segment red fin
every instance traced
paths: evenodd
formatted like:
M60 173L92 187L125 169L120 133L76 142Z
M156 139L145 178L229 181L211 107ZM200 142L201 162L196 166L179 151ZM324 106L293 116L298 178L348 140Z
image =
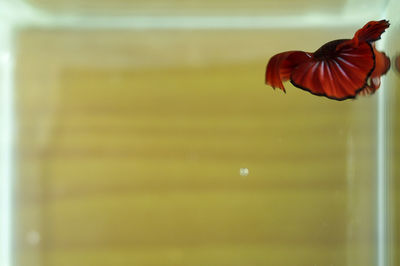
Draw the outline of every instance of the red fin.
M366 96L374 94L376 90L367 85L368 86L364 87L361 91L359 91L357 95Z
M375 68L370 77L371 79L371 84L370 84L375 90L379 88L380 84L380 79L378 82L377 79L379 79L383 75L387 73L390 68L390 59L388 58L384 52L377 51L374 47L375 61Z
M370 76L367 86L362 90L358 93L361 95L367 95L374 94L378 88L379 88L381 83L380 78L383 75L387 73L387 72L390 68L390 60L386 55L384 52L381 52L375 49L374 45L373 48L375 59L375 67L373 71Z
M353 40L354 41L358 44L360 42L373 42L379 40L382 33L386 31L384 30L390 26L389 21L385 20L380 20L382 21L371 21L369 22L355 33Z
M395 59L395 66L398 72L400 73L400 55L397 55Z
M336 56L328 59L320 60L314 59L299 65L292 71L291 80L294 85L317 95L321 95L338 100L342 100L355 97L358 91L366 86L366 82L374 67L374 58L372 48L370 44L363 42L357 47L348 46L342 47Z
M290 52L285 52L274 55L269 61L266 70L265 79L265 83L275 88L279 88L285 92L285 89L282 82L289 79L293 68L297 66L297 65L305 60L309 59L311 56L305 52L299 51L288 51Z

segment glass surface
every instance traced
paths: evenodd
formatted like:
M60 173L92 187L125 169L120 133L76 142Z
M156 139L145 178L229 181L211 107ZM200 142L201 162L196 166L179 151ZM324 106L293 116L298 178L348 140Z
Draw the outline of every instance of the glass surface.
M318 16L322 21L329 17L336 18L336 22L340 23L341 19L337 16L345 15L349 19L365 19L369 18L374 19L381 16L388 4L388 0L326 0L322 1L314 0L249 0L245 1L235 0L125 0L115 0L111 1L107 0L3 0L1 1L18 7L20 14L25 9L32 9L41 13L41 15L52 15L91 16L104 16L102 17L119 16L201 16L267 16L279 20L282 16L290 20L290 16L294 16L298 19L314 19Z
M55 1L49 0L29 0L25 2L38 8L52 12L65 13L106 14L104 15L117 14L126 14L179 15L197 15L201 14L218 15L262 15L274 13L274 15L291 14L308 14L311 12L320 12L328 14L334 14L340 12L345 4L346 0L330 0L322 1L314 0L302 1L282 0L278 2L273 0L266 0L262 1L256 0L243 1L237 0L188 0L184 1L180 0L149 0L145 1L137 0L116 0L112 1L102 0L59 0Z
M388 184L388 191L387 200L389 203L388 210L389 212L388 219L390 231L388 235L388 241L390 244L388 252L389 252L392 265L400 265L400 232L399 228L400 220L400 169L399 165L400 159L399 154L400 148L399 144L400 124L400 120L398 116L399 108L400 73L400 68L396 70L395 63L396 57L400 56L400 21L396 13L400 8L400 2L397 2L388 7L389 13L392 17L393 25L392 29L388 34L388 38L385 43L387 52L391 56L392 62L392 70L385 79L386 85L389 89L386 94L386 104L387 114L386 121L389 126L389 129L387 133L388 153L387 158L387 166L389 175Z
M254 1L247 3L216 1L114 1L61 1L32 0L15 2L28 8L20 23L16 7L8 21L0 24L0 36L8 36L10 42L0 43L1 82L0 137L8 141L11 126L15 125L12 146L6 141L1 141L0 218L0 265L4 260L4 266L85 266L89 265L122 266L128 265L233 266L264 265L271 266L392 266L399 262L398 198L397 134L400 127L396 117L397 88L400 84L400 73L391 68L378 94L353 100L337 101L315 96L285 83L287 94L264 85L265 66L269 58L279 52L290 50L314 51L327 41L351 37L369 15L357 22L365 8L376 15L384 9L384 3L376 0L376 9L362 5L352 20L345 13L359 1L291 2ZM256 19L242 29L233 18L215 26L200 17L177 20L173 16L198 14L218 16L289 15L288 24L257 27ZM395 17L400 4L390 1L387 15L392 25L383 36L380 46L392 59L399 50L399 20ZM158 18L145 25L129 24L137 14L171 16ZM313 23L310 17L320 18L329 13L328 22ZM200 19L196 27L179 27L179 21L189 23ZM110 15L105 20L92 14ZM39 14L51 14L41 21ZM296 22L302 14L304 19Z

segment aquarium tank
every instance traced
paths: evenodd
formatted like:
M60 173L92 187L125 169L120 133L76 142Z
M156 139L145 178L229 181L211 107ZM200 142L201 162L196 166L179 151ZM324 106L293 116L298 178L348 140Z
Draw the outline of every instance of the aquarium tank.
M252 266L400 266L400 118L400 70L394 65L400 53L400 2L396 0L268 0L264 1L214 0L0 0L0 266ZM381 79L380 88L373 94L340 101L311 94L285 81L286 93L265 84L266 65L273 55L286 51L315 51L328 41L353 38L354 33L368 22L387 19L391 23L375 46L391 60L391 68Z

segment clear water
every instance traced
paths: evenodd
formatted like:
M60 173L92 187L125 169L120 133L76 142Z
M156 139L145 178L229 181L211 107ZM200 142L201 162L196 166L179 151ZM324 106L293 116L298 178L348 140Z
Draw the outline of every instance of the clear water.
M396 137L398 129L396 115L396 89L399 85L400 75L392 70L386 77L381 91L376 95L351 101L338 102L311 95L286 83L287 95L263 85L266 61L275 53L294 49L313 51L329 40L349 37L366 22L364 16L336 18L333 2L321 7L311 16L300 10L301 16L290 17L290 13L275 18L242 14L233 7L229 17L219 16L201 17L195 4L185 6L193 12L187 18L171 11L168 16L116 13L111 17L98 5L73 9L62 1L57 6L39 0L32 3L40 8L35 17L24 3L16 9L4 2L14 15L2 26L2 35L10 39L1 46L2 131L1 184L1 266L120 265L290 265L385 266L398 264L397 196ZM380 45L392 58L398 51L399 24L394 15L400 6L394 0L376 9L380 19L384 11L393 24ZM324 7L333 11L324 19Z

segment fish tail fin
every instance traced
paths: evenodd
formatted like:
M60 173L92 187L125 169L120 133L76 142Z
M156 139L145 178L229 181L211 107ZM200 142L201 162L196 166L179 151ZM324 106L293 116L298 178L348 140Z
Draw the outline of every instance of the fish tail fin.
M285 53L280 53L273 56L269 61L266 68L265 80L265 84L269 85L275 89L275 88L279 88L285 92L285 89L282 82L286 80L285 77L281 77L281 71L282 65L290 54L292 52L283 52Z
M285 92L286 92L282 82L289 80L293 68L308 57L306 52L299 51L288 51L290 52L285 52L274 55L269 61L267 65L265 77L265 84L269 85L274 88L278 88Z
M353 41L357 43L362 42L373 42L378 40L381 38L381 34L386 31L384 30L390 26L389 21L385 20L381 20L379 21L371 21L369 22L356 32L353 38Z

